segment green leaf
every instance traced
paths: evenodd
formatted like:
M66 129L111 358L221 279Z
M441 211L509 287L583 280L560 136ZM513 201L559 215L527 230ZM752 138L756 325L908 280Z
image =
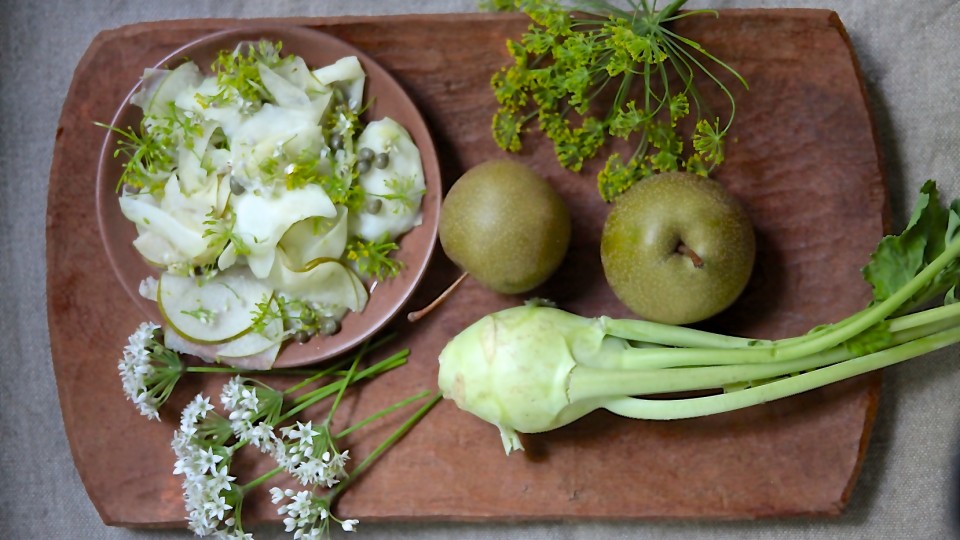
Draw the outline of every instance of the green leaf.
M954 201L948 209L942 206L935 181L929 180L922 187L908 225L900 235L890 235L881 240L868 265L862 269L863 276L873 289L875 303L884 301L907 283L943 252L947 245L960 231L960 201ZM939 273L923 288L904 304L897 313L909 312L954 288L960 281L960 262L953 261Z
M944 304L947 305L953 304L958 302L957 293L957 286L955 285L949 289L946 294L944 298Z

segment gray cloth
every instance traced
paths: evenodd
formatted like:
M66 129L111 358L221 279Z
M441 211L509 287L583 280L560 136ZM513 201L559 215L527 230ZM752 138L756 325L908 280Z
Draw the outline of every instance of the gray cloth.
M476 0L378 1L325 2L318 0L255 2L202 1L162 2L98 0L5 3L0 23L0 252L0 488L0 539L190 538L188 531L131 531L102 525L76 473L62 426L50 356L45 307L45 214L47 182L57 121L75 66L99 30L150 20L203 17L320 16L474 11ZM952 523L958 502L950 497L960 483L954 473L960 434L957 405L960 388L957 347L886 370L878 419L864 467L847 512L837 519L797 519L750 522L611 522L442 524L360 524L363 538L609 538L716 539L855 538L939 539L957 536ZM812 7L836 9L848 29L862 65L881 141L896 227L904 225L920 182L934 177L950 197L960 196L960 5L957 0L830 0L692 0L688 7ZM259 538L286 537L276 528L257 530Z

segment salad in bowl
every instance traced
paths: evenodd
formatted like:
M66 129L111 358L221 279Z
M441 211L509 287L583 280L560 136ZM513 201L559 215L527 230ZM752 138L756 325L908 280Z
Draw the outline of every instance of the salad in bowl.
M308 364L343 352L376 332L401 308L421 278L433 248L440 194L438 167L426 125L398 83L363 53L328 35L302 28L236 29L197 40L146 72L109 127L98 180L98 209L106 250L126 290L151 314L161 316L167 347L208 360L257 369Z

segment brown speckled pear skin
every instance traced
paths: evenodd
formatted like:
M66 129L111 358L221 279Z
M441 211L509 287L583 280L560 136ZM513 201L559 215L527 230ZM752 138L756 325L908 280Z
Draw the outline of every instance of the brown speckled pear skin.
M750 217L739 202L718 181L687 172L670 172L653 176L637 183L617 198L604 226L601 241L601 258L605 276L616 296L633 312L644 319L671 324L692 324L716 315L731 305L746 287L755 261L756 242Z
M496 429L444 402L344 494L336 514L363 520L497 520L685 518L753 518L841 513L852 491L876 412L880 375L875 373L777 402L714 417L672 422L629 421L601 411L554 432L524 438L525 452L505 457ZM737 115L727 148L727 160L714 176L742 202L757 232L757 265L747 289L723 317L709 321L709 329L760 338L786 338L861 310L871 295L859 272L887 228L887 196L864 89L849 41L836 14L821 10L721 10L719 17L686 17L678 29L733 66L751 83L749 92L728 81L737 99ZM124 397L115 367L122 349L144 314L124 293L105 256L95 216L93 189L104 132L92 122L107 122L144 70L184 43L210 32L252 21L194 20L137 24L102 33L94 39L77 68L61 114L50 178L47 223L47 295L52 356L63 417L77 471L103 521L120 526L184 526L184 508L169 441L183 407L198 391L216 397L227 377L183 378L160 422L146 421ZM424 114L437 147L445 190L471 166L503 155L490 136L489 125L496 106L489 84L491 74L509 61L504 40L519 37L529 22L515 13L257 21L317 27L364 50L398 79ZM579 315L630 317L602 278L599 238L609 206L599 200L595 177L598 165L577 175L558 167L551 144L532 132L517 159L536 168L563 196L573 221L569 254L555 275L528 295L550 298ZM408 366L362 387L345 402L338 425L356 420L423 389L435 388L438 353L451 337L487 312L519 304L525 297L496 294L468 279L439 309L412 326L399 316L390 326L400 334L381 354L409 346L412 352ZM416 310L434 298L461 273L438 250L409 307ZM402 414L350 436L343 444L359 461L406 416ZM244 524L279 519L266 491L254 490L244 504ZM242 453L237 462L240 482L273 468L270 460L254 453ZM723 108L724 96L705 87L706 99ZM280 388L294 379L269 379Z
M439 224L439 240L446 255L474 279L494 291L506 294L524 293L541 284L552 275L562 262L569 246L571 224L569 212L563 200L552 187L531 168L515 160L498 159L485 162L472 168L453 184L443 202Z

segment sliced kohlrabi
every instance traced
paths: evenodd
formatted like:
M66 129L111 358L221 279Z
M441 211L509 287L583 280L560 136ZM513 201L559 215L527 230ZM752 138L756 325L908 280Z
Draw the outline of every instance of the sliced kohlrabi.
M377 212L362 211L354 214L351 226L357 235L368 240L380 240L385 234L392 240L422 222L421 203L425 188L425 183L419 151L406 130L390 117L370 123L358 137L358 147L371 149L375 153L387 153L389 161L385 168L371 167L368 171L360 175L359 182L369 198L379 198L383 202Z
M191 62L186 62L171 70L165 70L149 69L144 72L141 88L131 99L131 103L141 107L144 111L144 116L151 117L161 116L168 113L170 103L174 103L178 96L197 88L204 79L195 63Z
M359 110L363 97L363 88L366 75L357 57L352 56L342 58L330 65L315 70L313 74L317 81L323 85L330 86L339 86L344 93L349 107L354 110Z
M177 96L174 104L180 109L194 113L207 122L212 122L218 125L229 137L244 120L243 101L239 98L235 89L220 87L215 77L208 77L201 82L194 92L184 92ZM230 99L217 99L228 95ZM210 105L216 100L216 106Z
M168 267L178 264L186 264L190 262L190 258L186 256L181 252L165 237L152 230L144 230L133 242L134 247L147 262L153 266L162 267Z
M121 210L125 217L136 224L140 230L152 232L164 238L180 253L186 258L186 262L199 257L208 249L207 240L203 238L202 233L185 225L174 217L157 206L155 199L148 195L123 195L119 200Z
M255 62L255 93L235 76L246 76L242 70L227 77L203 76L195 63L187 62L172 70L146 70L141 87L131 101L145 110L146 142L162 142L173 162L148 183L131 181L142 193L120 196L121 211L137 228L135 247L148 262L168 269L148 291L169 323L168 338L185 352L244 366L270 367L283 339L298 328L297 309L315 318L340 320L349 311L361 312L369 301L367 288L345 260L350 239L382 241L385 235L393 240L420 222L419 208L424 186L420 155L408 133L392 119L379 120L363 129L357 117L363 105L366 75L357 57L349 57L312 71L301 57L291 56L278 63L251 56L243 60ZM283 297L286 320L279 318L257 332L251 331L260 302ZM358 176L358 151L364 147L384 156ZM183 270L201 266L208 275L198 278L183 276ZM365 202L354 199L356 193L367 193Z
M199 189L191 193L183 190L179 174L174 173L166 182L163 192L163 197L159 203L159 207L165 212L176 218L179 222L196 231L202 232L207 228L204 222L210 219L210 213L219 206L219 181L213 178Z
M258 63L257 69L265 88L275 100L278 106L291 109L304 109L308 108L310 104L310 100L305 91L305 87L300 87L272 70L263 63Z
M199 134L186 133L189 143L180 146L178 154L178 165L177 172L180 179L181 189L186 193L191 193L202 190L210 185L210 177L202 164L202 160L207 151L209 140L216 128L215 124L208 122L202 123Z

